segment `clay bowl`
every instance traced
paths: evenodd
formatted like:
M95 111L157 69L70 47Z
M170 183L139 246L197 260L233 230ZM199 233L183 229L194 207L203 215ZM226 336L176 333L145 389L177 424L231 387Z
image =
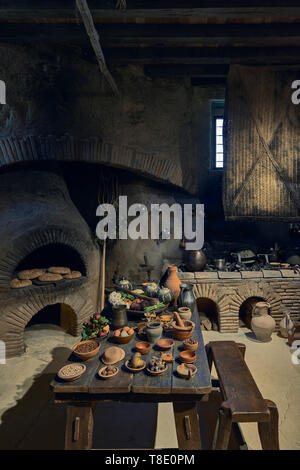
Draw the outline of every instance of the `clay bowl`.
M169 363L175 362L174 361L174 357L169 353L161 353L161 358L164 362Z
M185 350L196 351L198 347L198 341L194 344L190 344L185 340L182 345Z
M180 326L176 324L176 321L173 321L172 323L172 327L177 330L180 331L190 331L190 330L195 328L195 323L190 320L183 320L184 326Z
M59 370L57 375L58 375L59 378L65 381L72 381L77 379L86 371L86 367L84 364L78 363L71 363L73 364L68 364L64 366ZM77 372L70 376L67 376L63 375L63 371L70 366L72 367L75 366L80 366L81 368L81 370Z
M159 316L159 320L164 323L167 323L172 321L173 320L173 316L168 314L163 314Z
M133 334L132 334L128 336L115 336L114 334L114 339L117 343L122 344L126 344L130 342L134 336L134 331Z
M143 366L142 366L138 368L134 368L129 366L129 362L131 361L127 360L125 363L126 368L130 371L134 373L140 372L141 371L145 368L146 364L144 360L143 362Z
M156 343L159 348L163 350L167 350L173 347L175 343L174 340L166 338L162 338L158 340L157 343Z
M98 375L102 378L104 379L108 379L112 377L113 377L118 374L119 370L117 367L115 373L108 375L103 375L103 371L105 370L107 366L105 366L99 369L101 370L98 371Z
M189 328L187 329L181 329L183 328L177 326L175 322L172 323L173 331L173 335L174 339L182 341L191 337L192 337L194 331L195 325L193 322L189 321L185 321L184 323L186 324L187 323L189 324Z
M91 351L87 352L80 352L76 351L76 349L79 345L84 344L91 342L93 342L97 343L97 341L93 339L91 340L86 340L78 342L73 345L72 349L77 358L81 359L82 361L86 361L91 359L99 352L100 346L100 342L97 347Z
M154 371L150 370L147 366L147 369L146 369L149 374L154 376L161 375L167 371L168 367L167 365L166 368L160 371Z
M197 368L195 365L191 364L184 364L184 363L178 366L177 367L177 372L180 377L185 379L189 379L193 378L196 374L197 372Z
M140 352L140 354L144 355L149 353L151 349L151 344L149 342L145 341L141 341L141 342L136 343L135 347L138 352Z
M180 352L179 356L182 363L186 363L190 364L194 362L196 362L195 361L197 357L195 351L185 350L181 352Z

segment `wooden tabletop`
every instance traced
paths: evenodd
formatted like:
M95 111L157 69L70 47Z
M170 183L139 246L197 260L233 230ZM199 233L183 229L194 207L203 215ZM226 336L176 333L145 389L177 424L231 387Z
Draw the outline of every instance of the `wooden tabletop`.
M85 362L86 368L86 372L78 379L72 382L66 382L61 380L56 376L51 383L51 387L55 394L59 394L61 398L66 394L71 394L76 400L76 394L83 394L87 397L90 395L99 400L106 399L113 399L117 395L125 394L128 399L143 395L147 396L162 395L171 395L175 396L184 395L185 397L206 394L211 391L211 380L198 313L194 312L192 319L195 323L195 329L193 337L198 338L199 346L196 352L197 358L195 364L198 370L195 376L190 380L183 379L178 376L176 370L177 366L181 363L179 359L179 353L183 342L175 340L175 344L172 349L168 350L175 358L174 362L168 365L168 369L164 374L157 376L152 376L145 370L134 374L129 372L124 365L126 361L135 351L135 344L142 339L135 334L134 338L129 343L124 345L116 343L112 337L112 332L107 339L102 339L99 353L91 360ZM119 367L119 373L115 376L109 379L103 379L98 376L99 369L104 366L101 360L101 356L106 348L115 345L125 350L125 358L114 366ZM154 345L148 355L143 355L142 359L148 362L153 355L159 356L160 350ZM67 362L80 362L72 352ZM128 324L134 324L132 321Z

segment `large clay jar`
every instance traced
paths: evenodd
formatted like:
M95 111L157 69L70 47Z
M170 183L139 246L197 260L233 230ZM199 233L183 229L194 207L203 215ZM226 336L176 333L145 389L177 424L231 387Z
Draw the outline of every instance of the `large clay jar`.
M177 274L177 267L175 266L168 266L168 277L165 283L165 286L169 289L173 291L174 295L174 304L177 305L177 300L179 296L180 292L180 288L181 282Z
M146 329L146 334L149 342L152 343L156 343L160 338L162 334L163 330L161 323L157 321L153 322L151 322L147 324Z
M253 314L251 322L251 327L257 339L262 342L266 342L271 341L271 334L275 331L276 323L274 319L269 313L270 304L266 302L257 302L253 310Z
M185 250L184 261L188 270L191 271L201 271L205 265L206 263L206 258L205 253L201 250Z

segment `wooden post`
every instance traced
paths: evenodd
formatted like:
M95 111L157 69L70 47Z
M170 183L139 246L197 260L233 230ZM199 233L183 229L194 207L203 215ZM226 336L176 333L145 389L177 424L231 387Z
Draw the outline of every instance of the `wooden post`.
M87 450L91 449L92 445L93 431L93 403L80 403L75 405L69 405L67 408L67 417L65 435L65 450Z
M265 398L265 402L269 410L270 414L270 419L268 422L264 422L258 423L258 428L261 444L263 450L279 450L278 424L279 417L277 407L275 403L270 400L266 399Z
M224 401L219 411L219 420L217 425L218 427L216 442L215 446L215 450L227 450L230 438L232 427L232 422L230 414L230 409L226 405Z
M201 450L201 442L199 424L199 419L197 411L197 402L174 402L173 406L176 428L179 449L184 450Z

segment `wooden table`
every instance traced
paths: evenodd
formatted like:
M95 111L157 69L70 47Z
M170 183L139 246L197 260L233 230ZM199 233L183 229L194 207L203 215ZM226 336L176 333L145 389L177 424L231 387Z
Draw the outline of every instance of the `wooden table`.
M211 390L211 380L198 313L194 312L192 319L196 323L194 337L198 338L199 344L195 365L198 369L196 376L190 380L180 378L177 374L176 369L180 362L178 358L182 341L176 341L174 346L170 351L175 358L174 364L169 364L167 372L160 376L151 376L145 370L136 374L129 373L123 365L135 350L134 346L139 339L136 335L127 345L119 345L114 342L111 336L101 341L99 354L86 363L87 370L80 378L73 382L63 382L56 376L51 383L51 387L55 395L55 403L67 403L67 416L65 438L65 449L73 450L77 449L90 449L92 445L93 425L93 411L97 403L103 401L146 402L173 402L173 407L179 448L192 450L201 449L200 433L198 423L197 402L203 399ZM105 380L100 378L97 373L102 366L101 355L105 349L112 345L117 345L125 350L126 355L122 362L115 365L121 370L115 377ZM152 355L159 355L158 349L154 346L148 355L141 357L148 362ZM69 358L68 362L79 362L73 353Z

